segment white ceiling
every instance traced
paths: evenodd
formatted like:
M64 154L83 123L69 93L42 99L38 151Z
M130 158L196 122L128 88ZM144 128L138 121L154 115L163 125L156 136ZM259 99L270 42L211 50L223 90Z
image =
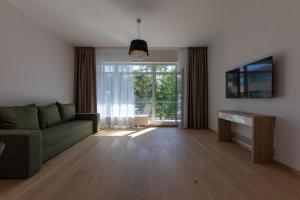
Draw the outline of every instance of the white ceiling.
M65 39L75 45L82 46L113 47L124 47L128 46L131 40L136 38L137 32L136 18L140 16L143 20L141 27L141 38L147 40L149 47L183 47L205 45L219 34L237 19L250 7L258 0L6 0L11 4L38 23L52 32L56 35Z

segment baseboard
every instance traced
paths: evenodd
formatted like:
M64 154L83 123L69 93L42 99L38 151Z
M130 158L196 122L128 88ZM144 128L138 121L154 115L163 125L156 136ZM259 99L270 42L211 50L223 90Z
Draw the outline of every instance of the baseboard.
M300 171L289 166L288 166L285 164L279 161L275 160L274 159L274 163L278 164L279 166L288 171L298 176L300 176Z
M208 128L208 130L216 134L218 134L218 132L217 131L210 128Z
M158 125L152 124L151 124L147 127L151 127L164 128L178 128L178 125L165 125L161 124L163 125L157 124Z
M242 141L237 139L238 138L232 138L232 142L243 148L247 150L252 151L253 147L252 149L252 146Z

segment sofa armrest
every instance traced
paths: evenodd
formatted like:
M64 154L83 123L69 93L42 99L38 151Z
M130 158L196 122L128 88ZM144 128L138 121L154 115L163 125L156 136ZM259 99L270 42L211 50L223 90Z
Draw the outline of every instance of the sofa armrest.
M40 130L22 130L20 129L16 130L0 129L0 141L4 142L5 148L0 157L0 178L25 178L29 177L33 175L41 168L42 162L41 134Z
M75 119L78 120L92 120L93 122L93 132L96 133L99 131L99 125L100 117L99 113L76 113Z

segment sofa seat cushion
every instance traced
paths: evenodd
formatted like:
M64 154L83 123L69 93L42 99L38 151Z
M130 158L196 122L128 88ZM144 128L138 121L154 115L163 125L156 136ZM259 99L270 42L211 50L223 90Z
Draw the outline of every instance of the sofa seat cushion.
M76 120L72 121L48 128L42 130L42 136L43 158L43 162L45 162L74 144L78 142L89 135L93 133L93 122L88 120Z

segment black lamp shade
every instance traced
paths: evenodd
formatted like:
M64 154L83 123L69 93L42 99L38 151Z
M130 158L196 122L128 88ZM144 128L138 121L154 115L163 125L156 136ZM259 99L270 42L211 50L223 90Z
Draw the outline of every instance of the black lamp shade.
M147 43L146 41L139 39L134 39L136 40L132 40L130 45L129 54L131 56L136 56L138 57L143 56L147 56L149 55Z

